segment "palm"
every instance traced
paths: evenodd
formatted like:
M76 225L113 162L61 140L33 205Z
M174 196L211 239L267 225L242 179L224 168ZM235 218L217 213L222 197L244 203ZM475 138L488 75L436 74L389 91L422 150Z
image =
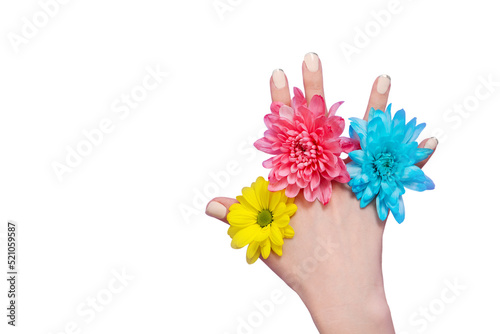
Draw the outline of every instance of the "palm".
M346 276L346 268L357 271L356 277L362 279L375 274L382 276L380 267L382 244L382 234L386 223L379 220L373 204L361 210L359 206L359 202L347 185L334 182L331 201L327 205L323 205L317 201L312 203L305 200L301 194L295 199L295 203L298 207L297 213L291 218L290 225L295 229L295 235L293 239L287 240L283 247L283 255L280 257L273 253L264 262L293 289L299 292L303 286L321 280ZM324 272L329 274L335 277L323 277Z

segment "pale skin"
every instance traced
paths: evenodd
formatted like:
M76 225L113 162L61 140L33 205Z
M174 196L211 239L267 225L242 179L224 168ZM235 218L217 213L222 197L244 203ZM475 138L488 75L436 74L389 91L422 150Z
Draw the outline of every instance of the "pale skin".
M319 332L323 334L348 334L395 333L388 304L385 295L382 270L382 242L386 221L381 221L378 217L374 200L365 208L361 209L358 201L348 185L334 182L331 200L327 205L323 205L317 200L312 203L305 201L301 191L295 200L298 210L289 222L295 231L295 236L291 239L285 239L282 257L272 253L267 259L260 259L295 291L306 305ZM310 71L305 60L302 64L304 90L308 103L315 94L324 96L322 67L319 58L314 59L315 55L308 54L305 59L315 62L317 71ZM367 119L370 108L385 110L390 89L390 79L381 75L374 81L364 119ZM281 76L281 82L276 83L272 76L270 80L271 100L290 105L290 90L286 76ZM218 197L211 200L223 205L227 213L230 206L238 201L231 198ZM215 215L207 209L207 213L227 223L224 212ZM424 147L430 137L420 143L419 147ZM378 80L385 80L386 85L378 85ZM430 157L417 165L423 167ZM428 146L435 150L437 142Z

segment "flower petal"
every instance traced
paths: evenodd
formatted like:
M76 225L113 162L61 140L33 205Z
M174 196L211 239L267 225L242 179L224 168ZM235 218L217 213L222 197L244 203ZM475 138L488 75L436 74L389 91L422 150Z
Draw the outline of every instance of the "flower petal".
M359 150L360 149L360 145L359 140L354 139L345 137L340 137L339 139L340 147L341 145L342 152L348 153L355 150Z
M280 191L286 188L288 184L287 183L287 178L285 178L278 180L272 180L271 176L270 178L270 182L269 183L268 190L274 192Z
M341 101L337 102L331 106L328 113L328 117L330 117L335 115L338 109L344 102L345 101Z
M271 242L271 247L272 251L278 255L278 256L282 256L282 246L280 245L276 245L272 243Z
M250 243L247 249L247 254L246 252L247 260L252 259L259 249L259 243L254 241ZM260 255L260 252L259 253Z
M398 138L397 141L401 142L404 136L405 132L405 128L406 116L405 112L402 108L401 110L397 111L392 121L392 126L391 133L393 137Z
M283 230L283 234L284 238L293 238L294 234L294 229L289 225L287 225Z
M416 126L416 118L412 118L406 125L405 130L405 135L402 141L403 143L407 143L411 140L408 140L413 136Z
M240 228L244 228L257 223L257 218L256 216L252 216L248 213L244 212L230 211L227 216L228 221L231 226L235 226Z
M313 190L311 190L310 186L308 186L304 188L303 194L305 199L309 202L313 202L316 198L316 196L314 194Z
M308 107L311 112L316 116L320 116L325 115L326 109L325 102L322 96L320 95L314 95L311 99L311 100Z
M283 239L281 232L279 228L276 224L271 223L270 226L270 237L271 243L278 245L283 245L284 242Z
M346 167L348 172L349 173L351 178L355 178L356 177L360 174L362 170L361 165L353 161L347 163Z
M424 148L417 148L415 152L414 159L412 162L413 163L417 163L424 160L431 155L433 151L432 149Z
M240 195L236 197L236 198L241 205L244 209L245 210L251 211L255 216L259 213L260 209L256 208L245 199L245 197L241 195ZM230 211L232 210L231 208L234 204L236 209L237 207L239 211L239 207L235 205L237 203L235 203L230 207Z
M360 203L360 207L363 208L367 206L373 199L377 194L378 193L373 192L372 188L369 186L367 186L364 191Z
M272 102L270 108L272 113L276 115L279 115L279 111L281 107L281 106L285 105L281 102Z
M242 189L242 193L243 197L246 202L244 205L248 203L249 205L259 212L260 212L262 208L253 187L245 187Z
M412 165L404 168L402 172L401 179L402 182L425 182L425 174L418 166Z
M277 206L280 202L281 197L281 193L279 192L270 192L269 197L270 195L269 204L269 209L272 213L276 208Z
M427 190L431 190L435 188L434 182L428 177L424 174L425 180L424 182L404 181L402 181L402 184L407 188L412 190L421 192Z
M241 228L236 226L230 226L228 229L227 234L232 238L233 238L235 234L241 230Z
M395 219L398 223L402 223L404 221L405 217L405 209L404 205L403 198L401 195L395 205L393 205L390 203L388 203L392 213Z
M368 124L365 120L354 117L349 118L350 122L351 121L350 125L356 133L360 136L362 136L361 135L366 137L368 131L367 130L367 124Z
M426 126L426 123L419 123L415 128L413 134L408 141L409 142L415 141Z
M263 162L262 165L265 168L272 168L273 166L273 161L274 157L272 157L268 159Z
M290 221L290 217L284 214L280 214L282 215L274 215L272 224L275 224L277 227L282 228L286 227L289 223Z
M327 180L323 178L322 177L320 185L317 189L317 196L320 202L324 205L328 204L330 200L332 192L332 182Z
M293 88L294 96L292 100L292 108L294 108L294 110L297 110L298 106L300 106L307 105L307 101L302 92L299 88L295 87Z
M357 150L349 153L349 157L352 158L350 159L359 165L361 165L364 163L365 153L363 150Z
M286 204L281 198L280 200L280 201L276 207L272 212L272 213L275 218L285 214L286 208ZM280 191L280 196L282 196L282 191L281 193ZM282 198L284 197L280 197Z
M259 233L260 233L261 228L259 225L255 224L247 227L237 232L234 236L231 243L231 247L236 249L241 248L247 245L252 241L253 241L255 237Z
M272 148L272 143L270 143L268 139L264 137L257 140L254 144L255 147L259 150L269 154L279 154L280 152L279 150L275 149Z
M268 181L267 181L262 177L258 177L257 181L255 183L254 190L261 209L269 209L270 195L270 193L267 188L268 188Z
M344 130L345 126L345 122L343 118L338 116L331 116L333 117L329 117L326 121L325 124L332 132L331 136L335 138L339 137L342 133Z
M376 204L378 215L380 220L384 221L387 219L388 213L388 209L387 205L384 200L382 200L380 195L376 197Z
M293 198L297 196L300 191L301 188L296 184L289 184L286 189L285 191L285 195L289 198Z
M293 108L290 107L286 105L282 105L279 110L279 116L283 118L287 119L292 122L293 122L294 111Z
M261 252L260 245L259 247L255 253L251 258L250 257L249 259L247 255L247 261L248 264L252 264L255 263L260 256Z
M255 237L255 241L259 242L263 242L264 240L269 238L270 234L270 225L268 225L266 226L261 228L260 234L259 232Z
M297 205L292 202L293 203L287 203L286 205L285 214L290 217L291 217L296 213L297 209Z
M265 239L263 243L261 243L261 253L263 258L266 259L269 257L271 248L271 243L269 239Z
M367 131L368 129L368 138L371 139L380 137L387 136L386 125L380 117L376 117L371 120L368 124Z

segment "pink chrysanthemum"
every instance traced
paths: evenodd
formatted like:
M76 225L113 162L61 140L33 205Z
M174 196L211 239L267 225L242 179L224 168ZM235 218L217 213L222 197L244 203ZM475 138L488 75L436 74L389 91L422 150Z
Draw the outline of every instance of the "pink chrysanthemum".
M349 182L350 178L343 160L339 157L342 152L348 153L353 150L359 149L359 143L349 138L340 137L345 127L344 118L334 115L338 108L343 102L336 102L326 115L324 99L318 95L313 96L308 107L305 97L300 89L294 87L294 96L291 107L279 102L273 102L271 106L272 113L265 116L264 121L268 129L262 138L256 141L254 145L257 149L275 156L263 162L263 166L271 169L269 176L269 191L276 191L286 189L285 193L287 197L294 198L303 188L305 200L312 202L317 198L321 203L328 204L332 191L332 180L343 183Z

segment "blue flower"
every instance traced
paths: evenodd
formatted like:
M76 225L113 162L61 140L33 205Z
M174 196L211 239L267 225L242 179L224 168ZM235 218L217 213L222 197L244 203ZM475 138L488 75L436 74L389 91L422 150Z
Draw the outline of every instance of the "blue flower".
M398 223L402 223L405 217L404 203L402 196L405 192L405 188L420 191L434 189L434 182L415 164L427 158L434 150L423 148L418 148L417 137L425 127L425 122L417 125L415 117L406 124L406 117L404 109L398 110L392 120L391 111L391 104L385 112L372 108L369 113L368 122L358 118L350 118L351 122L349 130L350 137L359 140L361 149L348 153L352 161L347 164L347 169L351 177L349 184L360 203L361 208L365 207L375 198L379 218L383 220L387 219L389 208Z

